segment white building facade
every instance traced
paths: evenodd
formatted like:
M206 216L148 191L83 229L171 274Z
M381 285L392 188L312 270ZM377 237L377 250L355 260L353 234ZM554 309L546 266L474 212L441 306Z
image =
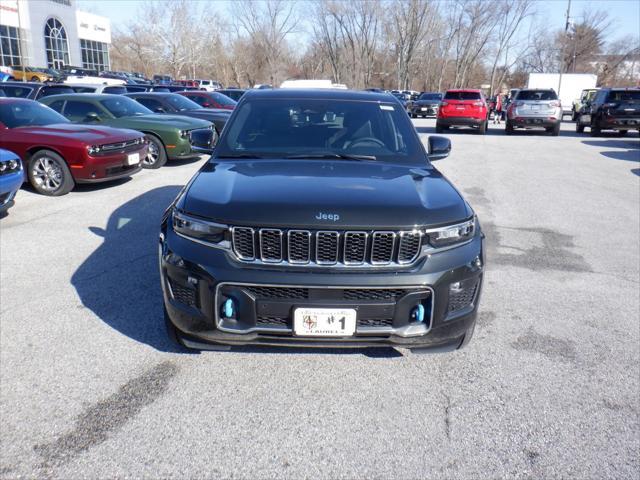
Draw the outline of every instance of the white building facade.
M67 65L97 70L110 70L109 48L111 41L111 28L109 19L77 10L75 6L75 0L0 0L0 66L18 66L47 67L57 69Z

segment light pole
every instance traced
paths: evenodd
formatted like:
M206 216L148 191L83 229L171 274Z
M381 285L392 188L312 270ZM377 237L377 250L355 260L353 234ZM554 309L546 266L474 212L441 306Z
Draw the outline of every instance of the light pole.
M571 0L568 0L567 8L565 18L565 41L562 45L561 54L561 62L559 74L558 89L557 93L560 98L560 93L565 60L565 45L568 38L568 31L570 23L570 16Z

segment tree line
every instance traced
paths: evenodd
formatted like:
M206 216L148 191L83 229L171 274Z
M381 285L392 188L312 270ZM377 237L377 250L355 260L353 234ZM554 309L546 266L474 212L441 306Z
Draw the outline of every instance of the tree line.
M353 88L376 88L428 91L441 91L448 88L490 86L492 92L505 86L522 86L530 72L598 73L600 84L637 85L640 51L637 37L617 37L614 24L606 12L585 10L563 29L551 31L535 0L233 0L223 12L210 3L185 0L159 0L146 3L128 24L114 30L111 48L112 69L171 75L175 78L206 78L218 80L226 85L251 86L258 84L279 85L283 80L328 78Z

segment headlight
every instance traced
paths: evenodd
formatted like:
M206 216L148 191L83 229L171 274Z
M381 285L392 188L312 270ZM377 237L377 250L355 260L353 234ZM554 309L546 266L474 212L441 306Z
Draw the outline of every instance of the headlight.
M469 240L474 236L476 220L474 219L458 224L448 226L439 228L426 230L428 241L433 247L438 248L449 246L464 242Z
M213 223L187 215L181 212L174 210L172 216L173 227L176 232L182 235L209 243L218 244L225 240L225 235L228 230L228 226Z
M87 147L88 152L90 155L94 155L100 152L101 151L101 147L96 145L92 145L92 146Z
M180 130L180 137L184 138L188 137L189 133L189 131L187 130Z

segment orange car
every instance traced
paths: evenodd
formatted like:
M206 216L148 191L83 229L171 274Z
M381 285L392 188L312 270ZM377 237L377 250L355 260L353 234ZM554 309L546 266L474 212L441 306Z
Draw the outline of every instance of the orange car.
M18 66L13 66L13 77L17 80L23 80L35 82L40 82L55 81L58 76L58 73L51 69L25 66L26 67Z

